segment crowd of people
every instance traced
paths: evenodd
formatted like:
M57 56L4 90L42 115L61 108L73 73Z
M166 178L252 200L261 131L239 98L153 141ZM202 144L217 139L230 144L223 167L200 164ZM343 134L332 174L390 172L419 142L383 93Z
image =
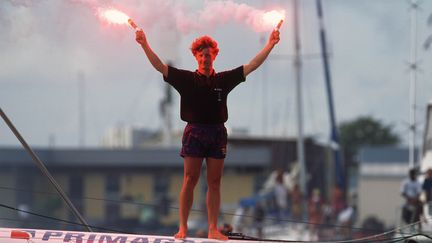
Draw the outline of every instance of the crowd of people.
M354 208L346 202L343 190L337 187L333 188L327 200L323 194L321 189L315 188L309 192L303 193L295 175L280 170L276 170L271 174L259 196L256 197L246 198L240 202L240 206L233 220L233 228L234 232L242 232L248 229L254 229L252 235L261 238L263 235L263 227L270 226L290 227L300 229L308 229L313 235L328 234L334 234L334 227L324 227L324 225L345 225L348 229L352 225L355 214ZM338 233L345 234L351 233L342 230ZM250 215L253 217L242 217L237 215Z
M333 188L329 195L328 199L323 196L321 190L317 188L312 189L307 195L303 195L295 178L291 178L286 172L279 170L272 173L264 187L266 196L260 197L245 204L242 210L244 214L252 213L254 221L248 225L240 225L245 223L238 219L233 222L235 231L245 227L251 226L255 228L256 235L260 238L263 234L263 229L264 225L278 224L307 225L309 230L312 234L319 235L326 234L327 231L335 231L335 224L338 234L349 237L353 234L352 230L354 222L356 218L356 206L348 200L342 189L337 187ZM432 167L424 173L425 176L423 181L418 180L419 171L415 169L410 169L407 178L402 181L400 191L402 196L405 200L401 213L401 219L406 224L411 224L421 230L421 222L426 222L426 216L432 212Z
M264 231L264 227L278 225L283 227L288 225L305 229L320 239L333 238L337 235L343 239L352 237L354 233L352 231L356 215L356 207L347 198L342 189L337 187L332 188L327 199L319 188L314 188L306 196L302 193L295 177L281 170L277 170L270 175L260 195L253 197L243 199L240 203L240 207L236 211L231 225L224 224L220 231L225 233L240 232L246 232L258 238L265 238ZM404 179L401 184L401 194L405 200L402 210L401 218L405 224L412 224L416 227L422 227L418 223L425 219L425 213L432 212L432 168L426 171L424 180L421 183L418 179L419 172L415 169L411 169L408 174L408 178Z

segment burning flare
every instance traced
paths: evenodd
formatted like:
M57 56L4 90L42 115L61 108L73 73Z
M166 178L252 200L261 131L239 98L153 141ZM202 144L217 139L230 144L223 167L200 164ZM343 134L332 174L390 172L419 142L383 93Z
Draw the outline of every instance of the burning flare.
M118 24L127 24L129 19L130 19L129 16L122 12L118 10L114 9L104 9L100 8L99 10L98 8L98 15L103 19L111 23Z
M98 11L98 16L103 19L113 24L128 24L133 28L136 30L140 30L140 29L129 16L122 12L113 8L107 9L99 8Z
M212 29L218 25L225 24L228 20L233 20L237 22L244 23L252 27L255 31L260 32L272 30L278 30L285 19L286 10L279 8L273 9L266 11L254 8L245 4L237 4L228 0L222 1L209 1L204 10L199 12L198 14L186 14L183 9L174 8L169 8L160 14L162 15L171 16L179 30L184 33L188 33L195 30L202 30L203 27ZM140 29L127 14L112 7L99 7L96 14L102 21L112 24L128 24L137 31ZM144 16L148 22L155 22L148 16Z
M273 10L271 11L265 12L262 17L263 25L275 27L275 30L279 30L280 27L285 18L285 11L283 10L277 11L279 10Z

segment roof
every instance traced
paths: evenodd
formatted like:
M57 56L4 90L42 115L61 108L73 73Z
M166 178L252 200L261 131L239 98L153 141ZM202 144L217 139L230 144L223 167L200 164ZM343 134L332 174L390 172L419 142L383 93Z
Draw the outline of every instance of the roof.
M134 166L141 167L171 167L176 166L183 167L182 159L179 155L179 148L137 149L128 150L124 149L119 149L115 150L109 149L61 149L41 148L33 150L39 159L49 166L67 167L72 166L93 167L97 166L112 167ZM270 165L271 153L269 149L262 147L253 147L249 148L234 148L229 150L225 163L225 167L266 167ZM0 165L31 165L33 162L30 155L22 148L0 148Z
M392 177L402 178L406 176L409 169L408 163L409 159L409 152L408 148L393 147L385 146L379 147L362 147L359 151L358 156L358 160L360 164L360 177L376 177L382 179Z
M358 161L361 163L408 163L409 159L409 152L408 148L393 147L387 146L380 146L378 147L363 147L359 149L358 156Z

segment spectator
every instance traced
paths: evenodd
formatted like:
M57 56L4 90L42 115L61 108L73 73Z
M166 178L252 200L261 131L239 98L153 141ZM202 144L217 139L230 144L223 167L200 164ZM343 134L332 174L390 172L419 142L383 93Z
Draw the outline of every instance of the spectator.
M317 225L321 224L322 219L323 215L323 202L321 196L320 190L318 188L314 188L316 189L313 189L312 194L309 200L308 205L308 209L310 228L310 232L313 234L317 234Z
M420 199L420 195L422 191L422 185L417 180L417 173L415 169L410 169L409 174L409 178L404 179L401 184L401 194L405 199L405 203L402 210L402 218L406 224L410 224L419 221L422 214L422 205Z
M292 219L297 221L302 220L302 211L303 213L302 200L303 196L299 186L298 184L295 184L291 192L290 191L291 207Z
M276 179L274 187L274 193L277 212L277 217L279 221L283 219L284 219L287 214L288 206L288 188L285 186L284 181L284 174L282 170L279 170L277 173Z
M336 186L333 190L332 195L331 201L332 219L331 217L332 222L336 222L337 220L337 218L340 212L346 208L346 204L344 199L343 192L340 188Z
M257 237L261 239L263 238L263 229L265 217L265 209L262 201L258 201L255 207L254 212L254 227L256 228L257 232Z

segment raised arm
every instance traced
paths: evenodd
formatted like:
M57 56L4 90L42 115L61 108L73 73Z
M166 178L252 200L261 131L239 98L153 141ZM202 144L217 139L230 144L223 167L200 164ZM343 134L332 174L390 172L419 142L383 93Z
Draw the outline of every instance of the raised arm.
M142 29L138 31L136 31L136 41L140 44L144 51L148 59L154 68L158 71L163 74L164 77L167 77L168 73L168 66L162 62L158 56L156 54L150 47L147 41L145 34Z
M274 29L270 35L269 39L267 43L261 51L247 64L243 65L244 74L244 78L245 77L250 73L258 68L265 60L268 56L275 45L279 42L280 38L279 27L282 22L280 22L277 29Z

